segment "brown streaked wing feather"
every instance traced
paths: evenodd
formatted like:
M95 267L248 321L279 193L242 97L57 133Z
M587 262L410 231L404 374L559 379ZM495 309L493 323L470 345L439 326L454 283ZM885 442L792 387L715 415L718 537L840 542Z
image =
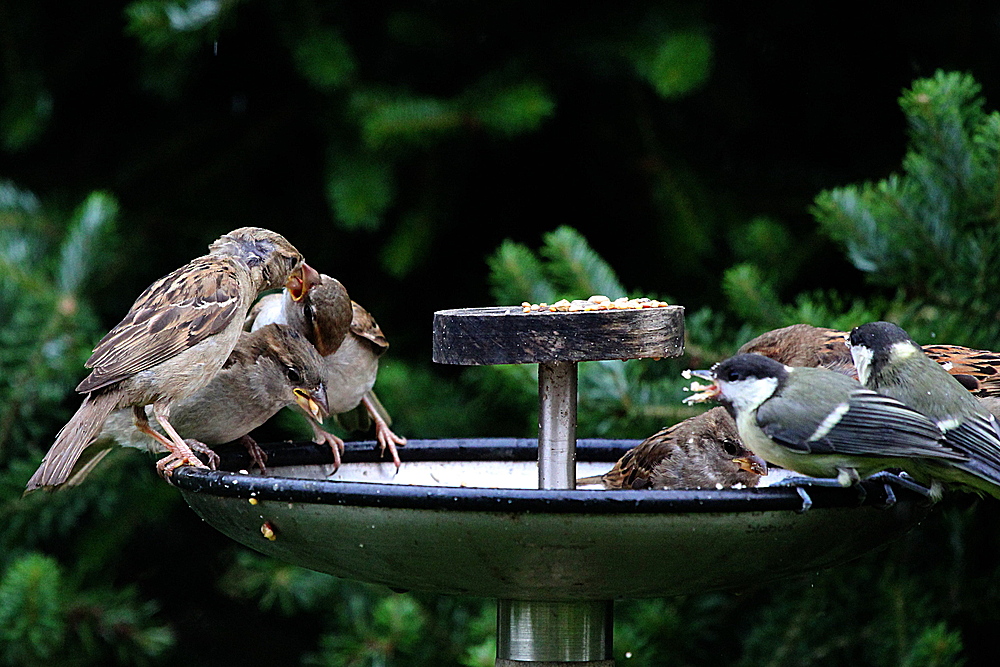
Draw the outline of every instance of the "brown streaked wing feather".
M101 340L85 365L94 371L77 386L77 391L84 393L113 384L133 374L150 368L176 355L225 328L232 320L238 310L240 290L236 270L229 262L215 258L201 258L156 281L136 300L126 317Z
M371 314L356 302L352 301L353 312L353 316L350 328L351 332L368 340L383 351L389 347L389 343L383 334L379 326Z
M947 363L946 369L953 375L958 376L963 385L978 396L1000 396L1000 353L952 345L926 345L921 348L932 359L941 364Z
M674 434L683 422L664 428L623 455L611 470L602 477L605 484L613 488L632 489L644 489L650 486L653 469L675 445L673 439Z

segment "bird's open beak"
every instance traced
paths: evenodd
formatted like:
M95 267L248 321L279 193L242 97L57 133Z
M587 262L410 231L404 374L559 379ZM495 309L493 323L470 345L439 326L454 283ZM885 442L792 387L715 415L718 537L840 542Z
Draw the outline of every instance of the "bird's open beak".
M301 388L297 388L293 389L296 402L304 411L315 419L321 425L329 413L325 389L323 386L311 392Z
M321 283L321 275L304 261L299 268L292 272L285 285L293 300L297 302L302 300L311 288Z
M740 469L749 472L762 476L766 475L768 471L766 463L761 459L755 455L752 454L744 457L733 458L733 462L738 464Z
M720 387L716 384L714 375L711 370L684 370L681 375L686 379L690 379L694 377L709 381L713 384L708 385L704 385L694 380L689 387L685 387L686 391L697 392L687 397L682 401L687 404L700 403L715 399L720 395Z

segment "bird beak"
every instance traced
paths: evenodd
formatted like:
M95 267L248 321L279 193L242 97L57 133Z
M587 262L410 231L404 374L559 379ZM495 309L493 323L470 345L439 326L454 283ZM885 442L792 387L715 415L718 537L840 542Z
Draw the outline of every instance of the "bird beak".
M321 278L319 273L303 261L302 265L291 274L286 282L285 286L294 301L298 302L302 300L311 288L321 283Z
M761 459L755 455L750 455L733 459L732 461L738 464L740 469L749 472L762 476L766 475L768 471L766 463Z
M308 414L314 418L321 425L329 413L325 390L322 386L318 389L310 392L300 388L293 389L293 393L297 404Z
M696 381L692 382L690 386L683 388L687 391L697 392L687 397L682 401L689 405L696 403L700 403L715 399L720 395L720 387L716 384L714 375L711 370L684 370L681 375L686 379L690 379L694 377L710 381L713 384L707 385L703 385Z

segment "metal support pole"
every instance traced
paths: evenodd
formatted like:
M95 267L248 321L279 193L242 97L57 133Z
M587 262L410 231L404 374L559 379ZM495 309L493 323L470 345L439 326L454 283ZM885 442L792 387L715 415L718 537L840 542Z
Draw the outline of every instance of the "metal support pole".
M538 372L539 392L539 489L575 489L576 430L577 408L577 364L573 362L550 362L539 364Z
M556 602L500 599L497 608L497 648L496 667L612 667L613 606L611 601ZM538 468L540 489L574 489L576 477L576 436L578 369L576 362L546 362L539 364L539 431Z
M545 667L569 663L574 667L614 667L612 656L612 601L551 602L508 600L499 600L497 615L497 654L496 667Z

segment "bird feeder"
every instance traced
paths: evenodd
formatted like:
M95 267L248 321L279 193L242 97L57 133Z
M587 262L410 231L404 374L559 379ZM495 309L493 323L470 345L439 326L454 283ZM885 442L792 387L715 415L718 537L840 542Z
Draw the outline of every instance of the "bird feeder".
M206 521L231 538L262 553L315 570L404 590L497 598L497 667L611 667L613 600L658 597L743 587L844 562L897 537L917 523L929 509L923 497L902 487L889 496L883 483L864 483L865 494L854 488L816 488L809 491L814 505L805 513L796 489L784 487L655 491L574 489L576 477L602 473L637 441L576 439L577 364L584 361L678 356L683 350L683 308L674 307L565 313L523 313L521 308L481 308L439 311L434 318L434 361L455 365L538 363L539 439L480 439L412 440L405 446L402 469L377 459L370 443L349 443L340 469L334 475L330 448L309 444L268 446L268 476L233 472L248 461L222 459L229 471L180 468L172 478L191 507Z

